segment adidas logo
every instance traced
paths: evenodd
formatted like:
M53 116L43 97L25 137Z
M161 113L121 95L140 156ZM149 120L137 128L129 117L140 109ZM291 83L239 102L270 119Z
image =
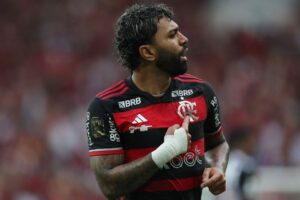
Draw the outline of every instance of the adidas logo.
M148 120L140 114L138 114L134 120L133 119L132 124L136 124L141 123L149 121Z

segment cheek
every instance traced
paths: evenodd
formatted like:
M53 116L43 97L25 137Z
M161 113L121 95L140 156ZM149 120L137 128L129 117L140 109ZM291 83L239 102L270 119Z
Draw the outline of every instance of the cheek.
M173 46L169 48L168 55L169 57L174 59L175 58L179 57L180 55L180 50L174 46Z
M169 45L169 48L172 49L172 52L176 53L180 52L181 47L177 44L179 43L173 40Z
M176 53L180 52L181 47L180 46L178 42L178 40L174 39L167 39L169 40L165 40L160 43L160 47L163 49L168 51L169 52Z

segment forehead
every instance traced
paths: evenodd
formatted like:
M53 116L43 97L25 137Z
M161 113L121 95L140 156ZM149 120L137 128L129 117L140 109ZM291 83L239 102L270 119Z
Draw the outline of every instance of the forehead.
M161 18L157 24L157 33L155 34L160 35L167 35L170 31L178 28L178 27L177 23L172 20L168 18L162 17L164 18Z

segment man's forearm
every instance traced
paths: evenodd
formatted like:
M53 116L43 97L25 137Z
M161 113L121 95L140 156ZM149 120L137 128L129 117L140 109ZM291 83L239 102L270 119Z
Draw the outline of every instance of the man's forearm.
M223 142L223 143L210 150L205 153L206 160L211 167L216 167L220 169L225 173L228 161L229 153L229 147L227 143L228 142Z
M91 163L96 175L99 184L103 192L109 199L113 199L132 191L136 189L142 185L150 179L159 169L152 159L150 154L147 156L129 163L119 165L110 169L105 169L109 166L112 161L112 157L98 157L94 159L92 157Z
M146 183L154 174L168 162L175 157L187 151L191 142L191 136L188 132L189 116L186 116L180 128L178 124L169 127L164 138L164 142L156 149L146 156L133 161L129 163L124 164L124 154L114 155L106 155L96 156L91 158L91 166L95 173L100 187L105 195L110 199L118 197L134 190Z

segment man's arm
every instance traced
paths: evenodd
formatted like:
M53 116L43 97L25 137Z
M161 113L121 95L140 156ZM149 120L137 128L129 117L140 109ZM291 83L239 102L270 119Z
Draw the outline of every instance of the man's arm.
M164 143L162 144L155 150L146 156L129 163L124 164L124 158L122 154L118 155L104 155L92 157L90 160L92 168L96 176L98 183L104 194L108 199L113 199L130 192L141 186L145 183L166 163L178 155L187 151L191 143L191 137L188 132L189 116L186 116L181 127L176 124L168 128L164 139Z
M114 199L137 188L147 181L159 168L157 167L150 154L142 158L128 164L124 164L124 158L122 145L118 131L113 117L110 112L110 104L99 98L95 98L91 103L88 108L86 124L89 148L90 162L92 168L95 174L98 183L105 196L110 199ZM119 139L112 139L111 134L115 136L117 135ZM112 149L119 149L117 150L110 150Z
M212 149L208 150L205 154L206 160L208 163L210 167L215 167L222 171L224 173L225 173L228 161L229 153L229 146L227 142L225 141Z
M90 158L91 166L96 176L98 184L101 188L103 193L108 199L112 199L116 198L137 188L142 185L154 175L159 169L152 159L150 154L144 157L127 164L123 164L123 155L111 155L95 156Z
M228 161L229 147L227 143L223 134L221 122L219 101L214 91L210 85L206 83L205 92L206 100L208 108L208 115L204 125L205 139L205 149L206 151L205 156L207 161L208 167L204 170L203 174L201 187L208 187L211 192L216 195L221 193L226 190L226 184L225 173Z
M204 187L208 187L211 192L216 195L221 193L225 191L226 189L226 184L225 173L228 161L229 153L229 147L226 141L222 143L211 149L205 153L206 161L207 161L208 167L204 170L203 175L201 187L204 188Z

